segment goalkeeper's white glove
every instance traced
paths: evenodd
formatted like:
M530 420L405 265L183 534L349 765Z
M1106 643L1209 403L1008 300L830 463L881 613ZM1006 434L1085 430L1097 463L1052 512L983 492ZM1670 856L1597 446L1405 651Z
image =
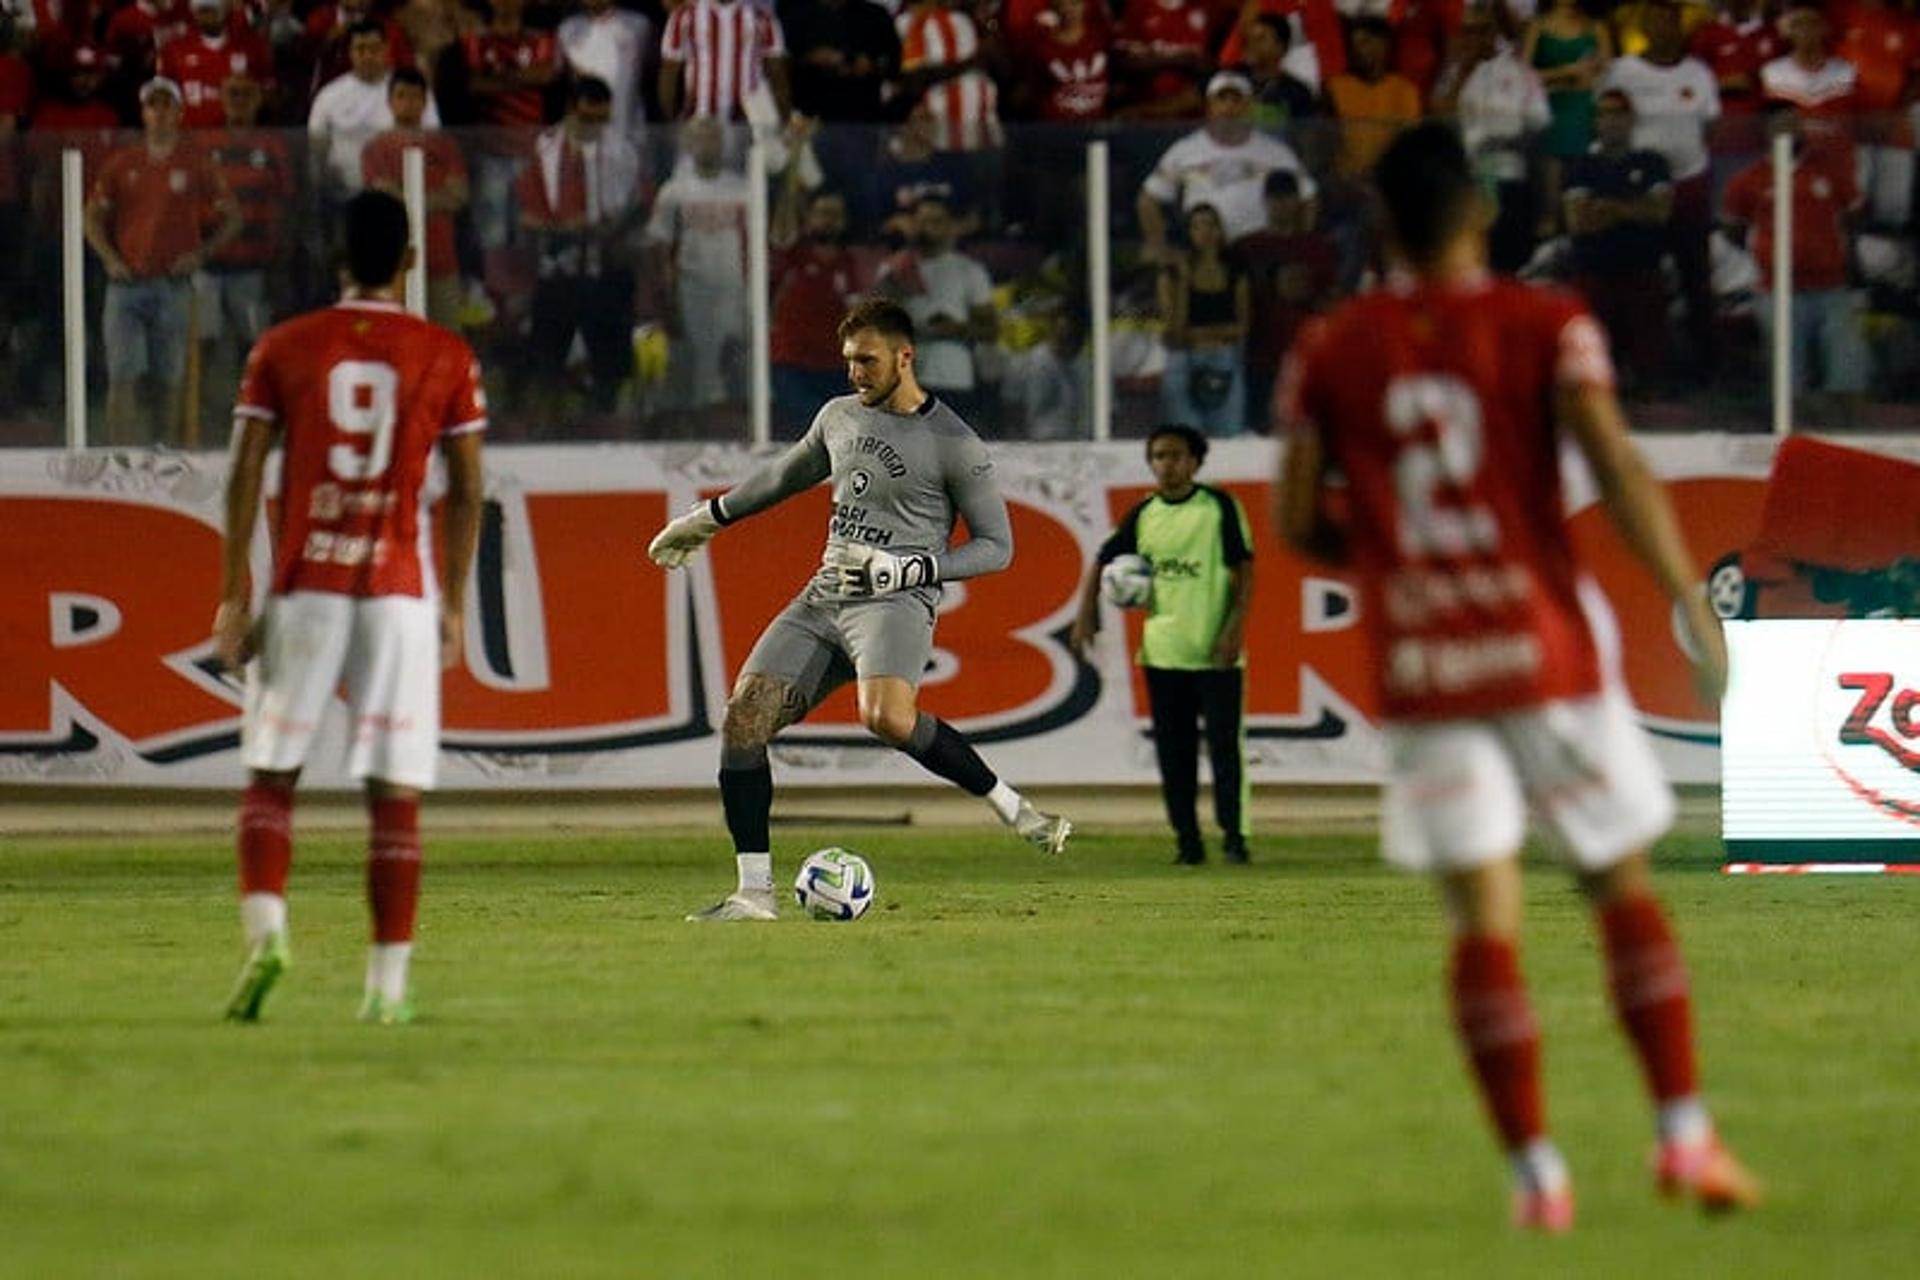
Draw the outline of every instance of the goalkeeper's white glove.
M718 532L722 525L713 510L713 503L702 499L666 525L650 542L647 551L650 558L663 568L674 569L681 567Z
M835 543L828 546L822 562L838 576L838 595L850 598L865 598L885 595L903 589L934 584L938 581L937 562L932 555L921 553L895 554L867 544Z

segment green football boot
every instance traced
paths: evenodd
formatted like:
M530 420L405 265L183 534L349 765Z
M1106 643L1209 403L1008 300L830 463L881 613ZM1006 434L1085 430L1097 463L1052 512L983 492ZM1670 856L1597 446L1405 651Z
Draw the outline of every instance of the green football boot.
M290 947L285 932L275 932L263 938L252 947L225 1010L225 1018L239 1022L258 1022L266 997L291 965Z

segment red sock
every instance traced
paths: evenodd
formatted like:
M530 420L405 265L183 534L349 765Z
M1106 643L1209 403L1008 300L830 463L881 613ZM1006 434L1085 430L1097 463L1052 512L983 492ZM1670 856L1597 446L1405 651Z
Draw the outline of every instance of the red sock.
M1484 1099L1506 1150L1517 1149L1543 1135L1545 1127L1540 1072L1540 1038L1519 966L1517 947L1509 941L1482 935L1465 935L1456 941L1450 978L1453 1016Z
M241 895L265 893L284 897L292 856L291 829L292 789L254 781L244 791L237 821L237 849Z
M416 795L400 798L377 798L370 801L371 835L367 867L367 893L373 921L373 942L382 944L411 942L416 914L421 862L421 851L418 830L419 800Z
M1650 897L1634 896L1613 901L1599 911L1608 968L1609 983L1616 1011L1637 1051L1650 1089L1658 1104L1692 1096L1697 1089L1691 1022L1689 984L1683 961L1659 904Z

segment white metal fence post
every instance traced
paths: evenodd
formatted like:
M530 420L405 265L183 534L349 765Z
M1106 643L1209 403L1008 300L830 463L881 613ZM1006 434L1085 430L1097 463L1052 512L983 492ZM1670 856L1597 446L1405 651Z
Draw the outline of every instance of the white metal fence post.
M78 149L69 147L62 151L62 259L66 444L70 451L87 447L87 398L84 229L84 158Z
M1773 433L1777 436L1789 435L1793 428L1792 262L1793 228L1792 214L1793 150L1791 135L1783 131L1770 139L1773 184L1772 251L1773 284L1771 303L1773 312L1772 371L1771 388Z
M756 128L748 153L748 287L751 363L750 395L752 443L763 446L771 441L770 276L769 213L767 191L768 165L767 146ZM800 163L798 154L789 156L789 163ZM822 318L823 323L837 322L837 318Z
M1090 351L1091 435L1096 442L1112 439L1113 397L1111 345L1111 235L1108 143L1103 140L1089 141L1086 154L1088 303L1090 311L1087 339Z

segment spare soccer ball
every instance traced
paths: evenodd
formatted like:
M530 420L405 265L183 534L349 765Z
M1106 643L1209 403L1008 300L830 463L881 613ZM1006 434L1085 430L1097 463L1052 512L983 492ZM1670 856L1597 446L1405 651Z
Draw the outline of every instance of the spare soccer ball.
M850 921L859 917L869 908L874 896L874 877L869 864L858 854L836 847L819 850L809 855L799 869L795 883L795 894L798 904L815 920Z
M1114 558L1102 568L1100 579L1103 598L1109 603L1119 608L1135 608L1145 606L1149 601L1152 593L1153 573L1151 562L1136 554L1124 554Z

